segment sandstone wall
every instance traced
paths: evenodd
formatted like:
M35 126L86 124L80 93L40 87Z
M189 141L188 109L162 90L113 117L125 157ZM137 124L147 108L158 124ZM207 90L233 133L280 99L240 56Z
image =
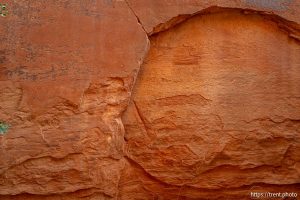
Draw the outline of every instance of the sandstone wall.
M247 0L228 1L172 0L100 0L72 1L64 0L42 1L7 0L9 15L1 18L0 69L0 120L10 125L8 131L0 135L0 199L46 199L53 200L94 199L249 199L250 191L300 192L300 25L300 0L263 1Z

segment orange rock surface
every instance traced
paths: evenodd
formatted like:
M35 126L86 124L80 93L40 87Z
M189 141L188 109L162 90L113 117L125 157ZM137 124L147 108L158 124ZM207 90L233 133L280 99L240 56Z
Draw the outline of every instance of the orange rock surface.
M261 184L290 185L299 184L300 172L299 154L300 146L300 106L299 102L300 86L300 43L283 32L275 21L268 20L267 16L258 15L254 13L245 13L240 10L225 9L203 15L196 16L169 30L151 37L151 50L141 70L133 95L133 101L124 116L128 157L156 179L173 186L218 190Z
M0 200L45 200L161 199L250 199L250 192L292 192L300 194L300 0L282 0L274 1L240 0L234 1L214 0L100 0L72 1L68 0L46 1L6 0L9 16L0 18L0 122L10 125L6 133L0 133Z

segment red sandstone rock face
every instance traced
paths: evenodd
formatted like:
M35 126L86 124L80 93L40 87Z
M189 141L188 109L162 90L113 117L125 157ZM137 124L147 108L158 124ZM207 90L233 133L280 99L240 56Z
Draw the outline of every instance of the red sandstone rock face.
M300 145L300 106L299 102L300 86L300 49L298 41L287 36L274 21L267 20L267 17L251 13L244 14L242 10L232 10L228 9L209 14L196 16L169 30L151 37L151 49L139 76L133 95L133 101L124 117L127 145L127 155L153 177L172 186L184 186L202 189L212 189L216 190L233 188L237 188L247 185L253 186L257 183L270 184L298 184L300 177L299 153Z
M300 192L299 142L300 124L300 90L299 1L214 1L182 0L178 1L134 0L125 1L119 0L72 1L61 0L50 3L46 1L8 1L10 15L5 18L1 17L0 70L0 120L10 124L8 132L0 137L0 199L67 200L82 199L248 199L250 191ZM145 61L149 41L146 32L150 35L151 49ZM235 8L222 9L214 6ZM144 61L138 76L140 65Z
M150 34L163 30L170 27L170 25L175 24L190 16L203 11L208 8L220 7L235 8L249 9L259 11L263 11L269 13L273 13L282 17L290 21L296 22L300 22L300 16L295 13L299 13L300 6L300 2L296 0L251 0L234 0L232 1L216 0L152 0L128 0L129 4L136 14L141 22L145 30Z
M0 136L0 195L14 195L24 193L40 195L65 194L85 190L89 190L82 196L102 196L108 198L114 198L118 193L118 184L121 172L124 166L123 149L123 126L120 118L128 103L134 77L145 54L148 46L147 37L126 3L122 1L56 1L51 3L47 1L8 1L8 7L10 14L7 18L1 17L1 48L0 119L11 125L6 135Z

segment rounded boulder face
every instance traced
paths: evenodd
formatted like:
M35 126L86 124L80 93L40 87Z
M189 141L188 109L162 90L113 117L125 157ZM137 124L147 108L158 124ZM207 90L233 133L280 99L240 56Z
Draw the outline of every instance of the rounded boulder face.
M127 152L129 158L143 168L144 171L156 179L172 186L183 186L201 189L224 189L237 188L257 184L298 184L300 179L300 133L300 48L299 41L289 35L288 30L281 25L286 22L281 18L248 11L224 9L213 12L196 15L176 26L150 37L151 45L150 51L142 67L135 86L131 103L123 118L126 130Z

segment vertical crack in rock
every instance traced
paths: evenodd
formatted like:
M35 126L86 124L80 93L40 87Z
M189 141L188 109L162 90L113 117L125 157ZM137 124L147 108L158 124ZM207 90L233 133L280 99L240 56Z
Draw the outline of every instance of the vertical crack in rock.
M128 7L131 11L132 13L136 18L138 23L141 27L145 33L147 35L148 35L147 32L141 22L138 16L135 12L133 8L132 8L127 0L124 0L126 3Z

